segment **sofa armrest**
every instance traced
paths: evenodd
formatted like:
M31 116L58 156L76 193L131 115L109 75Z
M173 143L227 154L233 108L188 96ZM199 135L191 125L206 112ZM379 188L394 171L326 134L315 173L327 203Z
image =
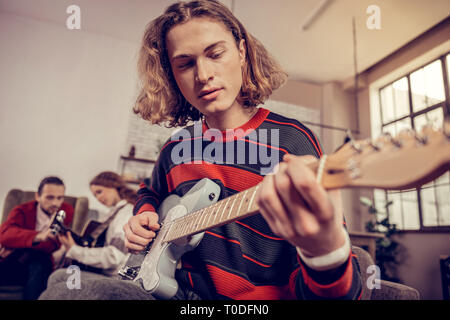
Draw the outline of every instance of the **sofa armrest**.
M74 216L72 224L72 230L76 232L77 234L81 234L82 231L84 226L87 222L87 220L89 209L88 197L78 197L75 204L74 209Z
M371 300L420 300L420 296L419 292L415 289L411 287L405 285L383 280L381 280L380 289L373 289L372 291Z

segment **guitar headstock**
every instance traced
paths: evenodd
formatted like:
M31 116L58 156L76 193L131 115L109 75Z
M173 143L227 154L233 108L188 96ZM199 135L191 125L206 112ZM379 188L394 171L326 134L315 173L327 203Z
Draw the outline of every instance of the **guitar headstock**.
M418 187L435 179L450 169L450 122L446 121L442 129L437 130L430 126L425 126L420 133L410 130L403 131L395 138L386 133L374 141L364 140L350 141L336 152L328 156L322 174L322 185L328 189L348 187L366 187L395 190L403 190Z
M64 220L66 216L66 214L64 210L59 210L54 216L52 221L49 227L53 235L56 235L63 232L65 230L64 225Z

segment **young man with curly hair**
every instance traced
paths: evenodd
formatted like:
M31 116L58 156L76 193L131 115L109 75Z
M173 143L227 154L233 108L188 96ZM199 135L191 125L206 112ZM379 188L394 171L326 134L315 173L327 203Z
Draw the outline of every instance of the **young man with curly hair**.
M221 200L259 184L255 199L261 213L206 231L202 240L196 248L182 256L180 268L175 271L179 289L175 299L358 299L361 292L361 280L356 260L351 253L348 235L343 225L344 218L339 191L326 191L316 180L315 174L308 165L322 155L320 144L312 132L297 120L287 118L259 107L286 79L286 75L260 42L251 35L226 7L217 1L193 1L175 3L149 24L145 32L139 58L139 71L142 87L134 111L153 124L165 123L170 126L185 126L191 121L196 122L182 129L190 135L181 139L175 133L162 148L151 178L147 184L141 184L133 216L124 227L127 248L132 251L142 251L152 241L160 227L157 210L163 199L172 194L182 196L202 178L209 178L221 187ZM153 297L134 282L113 280L103 283L85 283L85 299L108 299L113 296L120 299L152 299ZM174 161L179 155L179 144L192 142L191 152L183 152L182 161ZM267 163L262 160L269 154L277 159L270 164L273 174L264 174ZM255 144L258 148L258 156L253 153Z

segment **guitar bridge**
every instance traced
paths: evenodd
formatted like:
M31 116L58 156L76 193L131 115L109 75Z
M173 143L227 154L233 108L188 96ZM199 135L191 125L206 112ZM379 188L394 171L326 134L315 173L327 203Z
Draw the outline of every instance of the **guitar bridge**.
M134 280L137 276L139 272L140 268L140 266L134 267L125 266L121 268L118 273L124 280Z

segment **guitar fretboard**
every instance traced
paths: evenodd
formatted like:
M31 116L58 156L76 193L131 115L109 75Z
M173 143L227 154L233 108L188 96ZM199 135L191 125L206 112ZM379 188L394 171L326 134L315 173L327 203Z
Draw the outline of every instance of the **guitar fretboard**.
M238 219L246 217L257 213L259 209L254 200L259 184L258 185L219 201L212 205L191 213L180 218L173 220L169 229L164 239L165 242L170 242L179 239L202 232L206 230L226 224Z

